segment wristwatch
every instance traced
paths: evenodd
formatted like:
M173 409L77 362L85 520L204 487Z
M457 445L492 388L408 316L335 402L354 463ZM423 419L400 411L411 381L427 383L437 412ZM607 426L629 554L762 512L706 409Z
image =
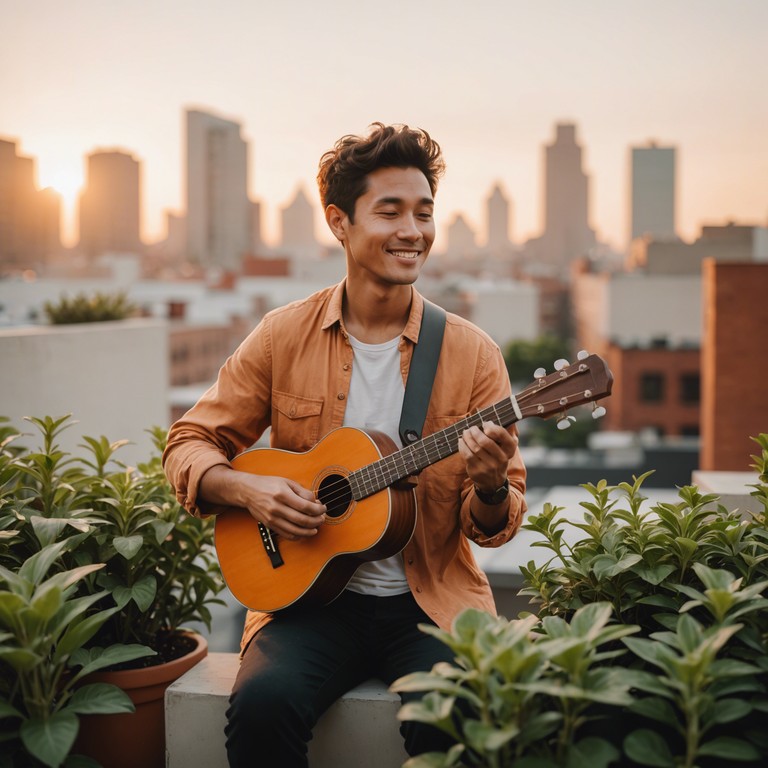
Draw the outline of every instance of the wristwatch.
M508 497L509 491L509 483L508 479L505 479L504 483L496 490L490 493L484 492L475 485L475 494L481 502L487 505L497 505L504 501Z

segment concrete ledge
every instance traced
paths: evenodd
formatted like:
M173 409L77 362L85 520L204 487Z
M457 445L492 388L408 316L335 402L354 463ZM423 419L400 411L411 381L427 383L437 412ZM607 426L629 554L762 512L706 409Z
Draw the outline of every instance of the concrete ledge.
M167 689L165 696L166 742L166 768L227 768L224 733L226 707L239 664L238 654L232 653L210 653L206 658ZM359 768L362 764L368 768L399 768L407 758L396 718L400 705L399 697L389 691L382 682L371 679L349 692L332 706L319 720L309 746L310 768Z

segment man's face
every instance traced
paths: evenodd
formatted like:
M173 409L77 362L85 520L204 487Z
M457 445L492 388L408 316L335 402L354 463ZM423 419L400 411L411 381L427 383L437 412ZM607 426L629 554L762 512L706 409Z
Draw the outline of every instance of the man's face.
M389 285L410 285L416 280L427 257L435 236L433 213L434 203L427 179L421 171L415 168L393 168L380 168L367 176L368 189L356 202L353 224L345 214L340 217L338 225L342 232L347 255L348 276L351 280L358 279Z

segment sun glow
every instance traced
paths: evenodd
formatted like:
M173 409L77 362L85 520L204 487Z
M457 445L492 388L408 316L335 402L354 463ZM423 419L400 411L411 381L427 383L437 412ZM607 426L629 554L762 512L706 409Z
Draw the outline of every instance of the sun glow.
M77 229L76 218L79 196L84 184L84 174L81 158L76 158L75 162L62 162L58 161L46 163L41 158L39 166L39 183L40 189L50 187L60 195L62 200L62 213L61 230L62 240L65 245L73 245L77 239Z

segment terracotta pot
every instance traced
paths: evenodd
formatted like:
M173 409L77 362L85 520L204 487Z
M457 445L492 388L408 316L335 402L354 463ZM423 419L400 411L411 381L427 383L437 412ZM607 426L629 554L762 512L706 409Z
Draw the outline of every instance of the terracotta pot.
M165 739L164 694L169 685L190 669L207 655L208 647L207 640L197 633L189 633L197 642L196 648L185 656L168 663L139 669L96 673L88 678L88 682L102 682L111 683L121 688L129 695L135 706L135 712L122 714L81 716L79 734L72 753L85 755L99 762L105 768L165 768Z

